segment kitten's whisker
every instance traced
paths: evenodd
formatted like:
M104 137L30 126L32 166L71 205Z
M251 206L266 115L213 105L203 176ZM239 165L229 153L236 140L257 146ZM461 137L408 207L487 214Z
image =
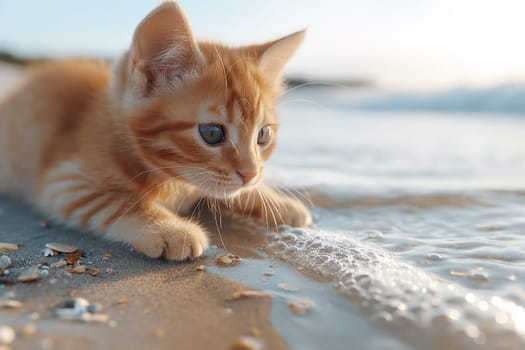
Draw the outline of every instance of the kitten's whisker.
M285 106L292 103L302 102L304 103L308 103L317 107L325 111L329 111L331 109L317 101L310 99L300 98L296 98L298 99L291 99L282 101L278 103L279 108L280 107Z
M288 89L281 95L284 96L289 93L300 89L305 87L318 85L321 86L326 86L342 88L347 89L351 88L351 86L335 83L326 81L312 81L314 82L309 82L301 84L297 86Z
M209 170L205 168L198 167L182 166L168 166L164 167L159 167L143 171L134 176L130 181L131 182L138 177L142 176L149 173L156 171L170 169L189 169L194 170L192 169L200 170L204 170L203 173L207 173L213 175L213 173ZM195 175L193 174L182 174L178 176L191 175Z
M278 226L276 217L274 211L275 208L272 208L273 203L272 201L267 194L262 191L261 190L261 195L265 203L267 203L271 216L272 216L275 227L277 227ZM282 218L281 216L281 220L282 222ZM280 215L279 211L278 214Z

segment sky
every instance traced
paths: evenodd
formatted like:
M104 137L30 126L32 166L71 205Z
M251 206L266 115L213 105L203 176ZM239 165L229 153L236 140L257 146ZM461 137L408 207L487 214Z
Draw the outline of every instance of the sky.
M239 45L269 40L303 28L309 28L305 42L286 70L287 74L305 76L316 80L349 79L369 79L382 88L393 90L429 90L444 89L456 86L489 86L511 81L525 81L525 45L522 40L525 30L525 0L267 0L263 1L243 0L179 0L189 17L197 37ZM128 47L135 26L161 0L111 0L72 1L68 0L0 0L0 50L6 49L19 54L51 57L82 56L115 58Z

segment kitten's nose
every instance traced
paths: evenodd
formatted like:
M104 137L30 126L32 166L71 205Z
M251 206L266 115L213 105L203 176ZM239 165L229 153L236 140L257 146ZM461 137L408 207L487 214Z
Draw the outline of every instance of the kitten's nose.
M242 184L244 185L257 176L257 172L255 171L237 171L237 173L241 179L242 180Z

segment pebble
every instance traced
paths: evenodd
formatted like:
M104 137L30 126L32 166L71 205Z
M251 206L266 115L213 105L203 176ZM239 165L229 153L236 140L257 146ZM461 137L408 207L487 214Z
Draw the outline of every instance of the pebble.
M34 336L35 334L36 336L37 330L36 325L33 323L28 323L21 328L21 335L24 337L29 338Z
M50 267L53 268L59 268L63 267L67 265L67 262L63 259L60 260L54 263L50 264Z
M277 286L278 288L288 292L295 292L299 291L299 288L295 286L285 283L279 283Z
M13 343L16 337L16 335L15 331L12 327L5 325L0 325L0 344L3 345L8 345Z
M10 266L12 262L10 257L6 255L2 255L1 257L0 255L0 270L3 270Z
M67 269L68 272L76 274L81 274L85 273L87 269L86 265L78 265L73 268Z
M101 272L100 269L92 267L90 267L89 269L88 267L87 273L91 276L98 276L100 273Z
M224 255L217 258L216 263L221 266L225 267L229 267L237 265L240 261L240 257L236 255L230 254L228 255Z
M95 312L100 311L101 307L97 304L92 304L87 300L83 298L77 298L73 300L69 300L65 302L63 307L55 310L56 315L60 318L66 320L81 321L91 323L107 323L109 320L108 316L104 314L99 314Z
M314 306L313 302L307 299L303 299L301 300L297 300L293 301L288 304L290 311L297 315L304 315L308 313Z
M37 280L41 278L40 271L39 272L38 268L32 267L21 272L17 279L18 282L25 282L23 283L32 282Z
M262 291L250 290L244 290L246 291L241 291L233 293L231 296L226 297L225 301L235 301L247 298L256 297L270 297L274 296L270 293Z

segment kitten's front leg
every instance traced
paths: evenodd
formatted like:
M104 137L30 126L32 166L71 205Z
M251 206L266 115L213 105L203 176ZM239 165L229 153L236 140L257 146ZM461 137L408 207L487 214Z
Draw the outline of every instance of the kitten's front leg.
M106 236L114 240L130 243L136 250L150 257L164 257L170 260L184 260L188 258L196 258L202 255L208 247L209 243L207 235L203 228L187 219L179 217L164 207L158 204L149 204L133 212L125 214L113 223L109 225L106 231Z
M289 197L279 193L265 185L260 185L253 189L245 191L238 195L232 202L231 208L234 212L251 215L259 218L271 224L279 225L284 224L296 227L304 227L312 224L312 217L309 209L298 199Z
M93 187L83 176L74 174L62 174L46 181L36 194L35 201L42 210L70 226L81 229L85 229L98 232L113 240L130 244L138 251L150 257L165 257L171 260L183 260L187 258L194 258L202 255L208 246L208 239L205 231L198 225L178 216L154 201L141 201L139 197L130 193L120 192L110 192Z

